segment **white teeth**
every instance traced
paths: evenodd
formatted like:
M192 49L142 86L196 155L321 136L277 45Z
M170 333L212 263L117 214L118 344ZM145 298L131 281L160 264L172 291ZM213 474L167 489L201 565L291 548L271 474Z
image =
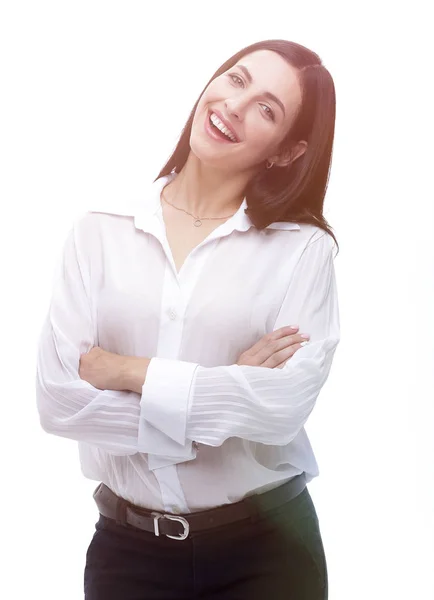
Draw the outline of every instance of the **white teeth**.
M213 112L210 117L210 119L215 126L234 142L236 142L237 141L235 137L230 131L220 120Z

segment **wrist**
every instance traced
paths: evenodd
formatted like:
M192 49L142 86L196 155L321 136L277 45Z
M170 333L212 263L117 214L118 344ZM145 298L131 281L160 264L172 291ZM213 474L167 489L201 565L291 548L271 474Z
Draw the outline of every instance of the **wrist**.
M122 382L122 386L124 390L132 391L141 395L143 386L146 379L146 373L150 362L150 358L130 356L131 357L125 357L126 359L124 363L120 377Z

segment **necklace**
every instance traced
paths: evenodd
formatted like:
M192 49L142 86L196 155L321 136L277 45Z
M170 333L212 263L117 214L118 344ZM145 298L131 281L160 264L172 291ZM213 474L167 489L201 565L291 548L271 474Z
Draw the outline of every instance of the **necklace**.
M193 223L195 227L198 227L202 225L202 221L205 220L220 220L229 218L233 216L237 211L236 211L231 215L224 217L209 217L207 218L203 217L199 218L185 210L174 205L167 200L164 195L164 193L162 190L161 195L165 202L173 207L178 210L180 210L191 216L195 219Z

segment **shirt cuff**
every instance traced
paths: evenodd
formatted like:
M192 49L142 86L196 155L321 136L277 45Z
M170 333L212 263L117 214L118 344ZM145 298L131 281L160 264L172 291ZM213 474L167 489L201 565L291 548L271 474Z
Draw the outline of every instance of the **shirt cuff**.
M191 391L195 374L198 364L184 361L153 357L149 364L142 390L140 405L139 441L139 451L171 458L171 464L193 459L197 453L192 449L192 440L186 440L186 428L190 405Z

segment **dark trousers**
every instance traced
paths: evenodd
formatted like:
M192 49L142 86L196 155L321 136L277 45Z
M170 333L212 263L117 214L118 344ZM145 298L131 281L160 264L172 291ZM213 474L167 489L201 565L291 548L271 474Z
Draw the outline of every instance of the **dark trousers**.
M279 508L261 513L256 521L250 519L210 530L180 541L123 526L101 515L95 527L95 532L87 550L84 577L85 600L230 600L328 600L327 568L317 515L307 486L302 493Z

